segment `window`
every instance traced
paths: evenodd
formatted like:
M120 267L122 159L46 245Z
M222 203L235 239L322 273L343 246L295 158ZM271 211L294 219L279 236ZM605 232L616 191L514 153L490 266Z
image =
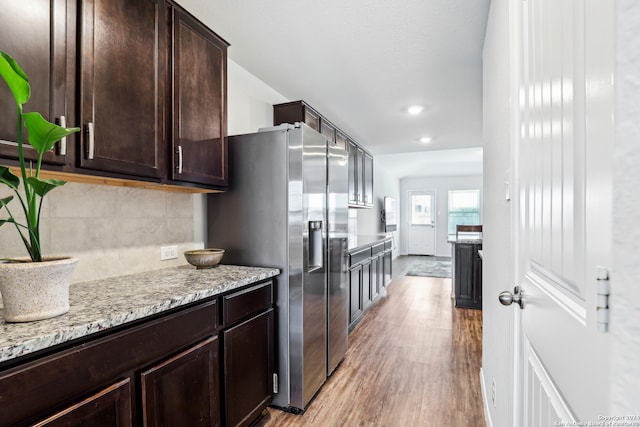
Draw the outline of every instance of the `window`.
M431 225L433 221L432 216L432 195L428 194L422 194L418 195L412 195L411 198L412 211L411 212L411 225Z
M456 234L456 225L475 225L480 224L480 190L457 190L448 192L448 234Z

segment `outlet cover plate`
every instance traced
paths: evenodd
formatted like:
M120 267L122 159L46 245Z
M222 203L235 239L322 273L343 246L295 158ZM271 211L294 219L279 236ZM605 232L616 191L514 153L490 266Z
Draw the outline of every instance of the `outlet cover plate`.
M172 245L170 246L162 246L160 250L160 260L162 261L166 260L175 259L178 257L177 251L177 247L176 245Z

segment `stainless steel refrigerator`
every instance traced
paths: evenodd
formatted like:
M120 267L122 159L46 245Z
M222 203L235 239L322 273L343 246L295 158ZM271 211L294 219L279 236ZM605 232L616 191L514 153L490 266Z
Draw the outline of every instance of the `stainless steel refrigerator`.
M276 298L277 322L277 391L272 404L295 413L304 410L325 381L344 357L347 349L348 319L347 233L348 176L346 151L306 125L297 123L262 130L256 133L229 137L229 156L230 186L227 193L208 195L208 246L226 249L223 263L275 267L281 268L281 275L277 277Z

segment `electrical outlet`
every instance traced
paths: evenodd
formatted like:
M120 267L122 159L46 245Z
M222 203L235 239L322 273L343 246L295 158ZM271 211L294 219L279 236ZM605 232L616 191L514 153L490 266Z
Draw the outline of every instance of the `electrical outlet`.
M162 246L160 249L160 260L162 261L166 260L175 259L178 257L177 251L177 247L176 245L172 245L170 246Z
M492 382L491 397L493 406L496 407L496 382L495 378L492 378Z

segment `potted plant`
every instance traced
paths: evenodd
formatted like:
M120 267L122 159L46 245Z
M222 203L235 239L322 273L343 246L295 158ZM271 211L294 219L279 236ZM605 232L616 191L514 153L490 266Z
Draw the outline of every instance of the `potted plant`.
M17 143L20 171L20 177L13 174L9 168L0 165L0 182L10 188L15 194L25 218L15 218L9 205L15 196L0 199L0 211L6 211L7 217L0 220L0 226L10 224L15 227L30 257L14 259L3 259L0 263L0 293L3 299L5 320L11 322L20 322L38 320L57 316L66 313L69 309L68 292L70 277L79 259L71 257L43 257L40 236L40 213L44 196L55 188L65 184L65 181L39 178L43 155L54 147L55 143L64 137L80 130L79 128L64 128L45 120L39 112L23 112L23 105L29 100L31 91L28 77L13 58L0 50L0 75L5 81L13 95L18 111L17 129L18 133ZM29 145L39 154L34 171L31 165L27 168L24 156L23 135L26 127Z

